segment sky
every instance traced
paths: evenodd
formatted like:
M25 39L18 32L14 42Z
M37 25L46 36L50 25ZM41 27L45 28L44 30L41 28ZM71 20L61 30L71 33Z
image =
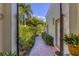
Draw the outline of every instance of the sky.
M42 17L44 18L48 10L50 4L48 3L32 3L30 4L33 12L33 15L39 17L37 18Z

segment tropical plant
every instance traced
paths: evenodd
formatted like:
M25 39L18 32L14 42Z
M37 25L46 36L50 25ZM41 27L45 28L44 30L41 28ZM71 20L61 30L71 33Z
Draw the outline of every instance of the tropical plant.
M75 35L72 33L68 34L65 34L64 39L64 40L66 43L67 44L72 44L75 48L78 44L79 46L79 34L77 35Z
M19 12L20 20L24 21L22 22L24 25L25 21L25 17L24 17L26 13L28 21L31 17L31 14L34 12L32 12L30 4L27 4L27 5L24 3L20 3L19 6Z
M65 34L64 39L65 42L68 46L69 51L71 55L75 56L79 56L79 34L75 34L69 33L71 34Z
M52 36L45 32L43 32L42 35L42 37L46 43L47 44L53 46L54 46L53 41L54 43L53 39L54 39Z
M26 20L26 25L30 26L33 30L32 31L34 30L35 35L38 35L45 31L45 28L47 24L45 23L47 22L44 22L41 20L37 18L33 17L32 20Z
M17 56L17 52L0 52L0 56Z
M44 29L46 25L46 22L43 22L43 21L36 18L32 18L32 20L26 20L26 26L19 24L19 39L20 49L20 53L21 51L20 55L23 55L25 50L25 54L26 53L31 49L34 44L34 38L35 36L40 34L46 30Z
M20 50L19 48L20 52L20 55L24 55L24 53L26 53L31 49L34 44L34 37L33 39L34 35L34 31L33 33L32 29L33 31L32 27L28 26L19 25L19 42Z

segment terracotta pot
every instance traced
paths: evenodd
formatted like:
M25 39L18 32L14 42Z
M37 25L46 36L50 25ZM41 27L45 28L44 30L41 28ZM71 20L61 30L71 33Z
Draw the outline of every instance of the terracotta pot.
M79 46L78 44L75 48L73 45L69 44L68 43L68 48L71 55L74 56L78 56L79 54Z

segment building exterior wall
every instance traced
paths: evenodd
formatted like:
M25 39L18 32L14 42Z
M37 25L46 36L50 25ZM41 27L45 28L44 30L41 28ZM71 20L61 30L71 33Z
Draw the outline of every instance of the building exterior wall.
M79 5L75 4L70 4L69 7L70 8L69 11L69 24L70 32L75 34L76 33L78 32L77 27L78 14L78 7L77 6Z
M16 25L17 27L16 22L16 15L15 15L17 11L16 6L17 8L17 4L0 4L1 5L3 6L0 6L0 7L2 10L3 11L0 10L3 14L3 18L4 19L0 20L0 49L1 53L3 51L14 51L16 48L16 32L15 34L16 30Z
M59 7L60 5L56 3L55 4L51 4L51 5L46 15L46 19L48 26L48 31L47 32L54 37L54 40L55 38L55 20L59 18L60 12L60 8ZM54 41L54 46L55 44L55 40ZM55 12L56 11L58 12Z
M63 21L64 25L63 23L64 31L63 29L64 33L64 34L68 34L69 32L69 4L65 3L65 5L63 2L62 7L63 18L64 22ZM69 54L68 48L66 47L68 47L63 41L63 43L64 53L63 51L64 55Z
M2 23L3 27L3 37L4 35L3 40L3 44L4 42L3 46L3 50L6 51L11 51L11 7L10 9L11 5L12 4L4 4L3 7L3 11L4 15L3 24Z
M77 30L79 34L79 3L78 6L78 15L77 26Z
M11 9L11 50L12 52L16 51L17 47L16 48L17 44L16 45L17 37L17 4L13 3Z
M62 10L64 22L63 27L64 25L64 31L63 29L64 33L65 34L71 33L70 32L75 34L78 33L79 33L79 4L72 3L72 4L63 3L62 6ZM53 5L52 3L51 8L50 7L46 15L46 20L49 26L48 27L48 31L49 29L48 33L53 36L54 36L54 42L55 42L55 38L56 40L55 36L55 32L56 28L55 30L55 24L52 24L52 18L54 18L54 21L58 18L60 17L60 7L58 2L58 4L56 3L54 4ZM63 48L64 46L64 55L67 54L69 54L69 52L66 44L63 42L64 44ZM53 34L52 35L52 33L53 33ZM55 43L54 43L54 44L55 44Z
M1 3L0 6L0 53L2 50L2 38L3 40L2 33L3 35L2 30L2 25L3 21L1 16L3 9L2 10L3 5Z

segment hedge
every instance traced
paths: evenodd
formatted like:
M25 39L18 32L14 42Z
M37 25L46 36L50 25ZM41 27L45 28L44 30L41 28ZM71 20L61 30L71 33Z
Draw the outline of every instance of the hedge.
M52 36L45 32L42 33L42 38L43 38L47 45L54 46L53 41L54 38Z

